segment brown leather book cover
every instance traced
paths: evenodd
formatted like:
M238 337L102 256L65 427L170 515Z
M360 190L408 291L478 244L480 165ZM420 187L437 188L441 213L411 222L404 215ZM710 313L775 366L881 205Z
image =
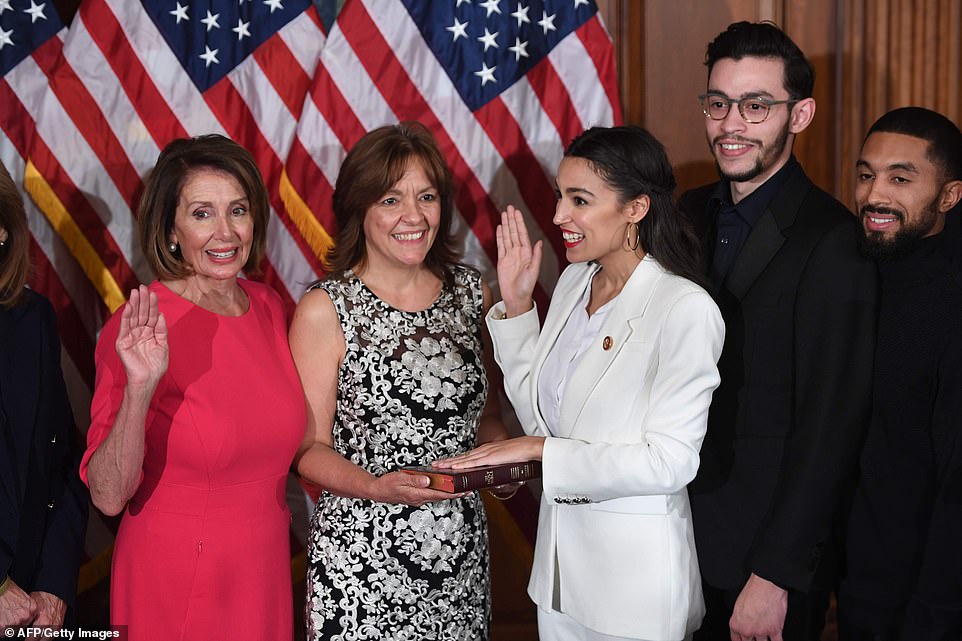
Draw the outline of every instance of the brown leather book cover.
M451 493L456 493L484 489L501 485L534 479L541 476L541 461L531 461L479 467L457 470L439 469L429 466L407 467L400 470L410 474L426 475L431 479L429 487Z

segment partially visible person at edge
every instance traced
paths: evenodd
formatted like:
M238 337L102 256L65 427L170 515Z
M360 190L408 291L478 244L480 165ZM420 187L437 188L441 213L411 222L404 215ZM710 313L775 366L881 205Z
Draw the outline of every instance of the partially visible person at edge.
M492 297L477 271L459 264L452 224L453 186L449 171L432 135L420 123L408 122L376 128L358 141L343 160L332 202L339 230L327 258L330 276L312 285L299 303L290 329L290 344L308 402L308 432L296 465L300 475L324 488L310 525L306 612L309 639L347 640L389 637L395 639L487 639L489 630L490 594L487 521L479 493L454 495L428 488L428 477L398 471L467 451L477 444L507 437L494 394L488 395L482 317Z
M962 274L950 264L945 247L959 241L946 235L946 216L962 198L962 131L943 115L920 107L906 107L885 114L870 127L857 161L855 200L861 229L860 244L863 254L878 261L881 284L878 339L876 350L871 424L860 461L860 478L848 524L845 571L839 598L839 641L945 641L962 639Z
M289 544L289 513L285 500L285 480L305 427L305 404L286 339L287 324L279 296L266 285L239 278L240 272L254 273L264 253L269 211L267 191L251 154L220 134L175 140L166 146L147 180L138 210L140 249L159 280L131 291L129 302L106 323L96 348L96 377L87 450L80 470L96 506L107 515L123 514L113 553L110 614L112 625L127 625L128 639L175 639L290 640L294 630Z
M77 577L82 557L89 499L77 473L81 450L60 367L60 345L55 314L49 301L25 286L29 269L29 230L21 197L5 167L0 163L0 443L0 632L22 626L60 626L76 606Z
M712 392L720 381L716 366L725 333L721 317L712 299L700 286L700 246L673 202L674 176L663 146L646 130L636 127L592 128L572 140L556 173L558 200L553 220L563 238L569 265L558 280L542 328L532 296L540 269L542 242L532 246L520 212L508 206L497 231L499 283L503 299L486 317L497 360L504 372L506 390L527 435L484 446L464 455L437 463L451 469L529 460L542 460L543 486L534 564L528 591L538 607L539 637L544 641L638 639L672 641L687 639L700 623L704 609L686 484L696 475Z
M876 318L877 280L874 263L857 256L855 217L842 205L811 182L791 152L796 137L810 125L815 115L813 67L793 41L774 24L737 22L718 35L707 47L708 83L701 100L707 140L722 180L683 194L680 204L695 222L704 243L712 292L726 321L726 342L719 364L721 383L713 397L701 466L690 490L698 553L708 614L696 639L744 641L754 639L819 640L836 571L835 530L840 509L853 484L858 451L868 422Z

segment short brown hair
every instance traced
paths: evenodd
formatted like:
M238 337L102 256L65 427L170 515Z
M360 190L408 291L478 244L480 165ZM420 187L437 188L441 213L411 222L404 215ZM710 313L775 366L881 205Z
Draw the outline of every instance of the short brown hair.
M0 162L0 225L7 233L7 238L0 250L0 307L11 307L15 305L23 293L29 269L29 231L22 197L6 168Z
M175 139L165 147L145 182L144 191L139 201L138 214L141 248L148 264L159 279L168 280L183 278L193 273L191 266L184 260L178 250L171 252L168 245L182 188L189 174L197 169L206 168L224 172L234 177L243 189L249 201L254 224L252 247L243 271L255 275L266 250L266 237L269 212L269 200L262 176L251 154L239 144L219 134L210 134L193 138Z
M326 268L335 274L364 264L366 257L366 242L363 225L367 210L384 194L401 179L410 160L417 159L434 188L438 190L440 202L440 221L436 238L425 259L425 266L438 277L447 280L449 266L458 262L460 258L452 228L454 186L450 171L434 138L425 126L417 122L402 122L395 125L382 126L369 132L354 145L341 165L332 199L333 209L338 228L333 244L326 256Z

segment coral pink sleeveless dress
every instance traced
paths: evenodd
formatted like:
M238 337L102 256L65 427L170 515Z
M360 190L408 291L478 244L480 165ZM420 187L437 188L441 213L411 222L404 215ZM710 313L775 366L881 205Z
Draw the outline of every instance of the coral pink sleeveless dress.
M291 640L293 615L289 542L290 517L285 500L285 478L305 428L305 402L287 343L287 324L278 296L264 284L240 280L250 299L250 309L240 317L223 317L193 305L156 281L152 285L169 328L169 368L155 392L148 417L142 482L124 514L116 539L111 576L111 623L128 627L129 640L163 639ZM105 326L96 349L97 374L86 453L80 471L86 482L89 458L109 432L119 408L126 376L114 346L119 327L119 311Z

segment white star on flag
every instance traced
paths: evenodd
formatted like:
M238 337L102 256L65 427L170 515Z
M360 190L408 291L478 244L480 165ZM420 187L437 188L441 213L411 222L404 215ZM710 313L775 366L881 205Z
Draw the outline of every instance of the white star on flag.
M454 24L446 28L446 30L452 33L452 42L457 41L461 37L467 38L466 29L469 23L466 21L462 24L455 16Z
M44 14L44 8L46 3L42 3L38 5L32 0L28 9L24 9L23 11L31 16L31 23L33 23L40 19L46 20L46 16Z
M499 7L499 0L486 0L479 5L486 10L486 17L490 17L492 13L496 13L500 14L502 13Z
M208 9L206 18L202 19L201 22L206 25L208 33L212 28L220 28L218 21L220 14L212 14Z
M490 47L498 48L497 44L496 39L500 32L490 33L486 26L485 26L485 32L483 36L477 38L478 41L484 43L484 51L487 51Z
M238 34L238 41L242 41L244 37L250 37L251 33L249 29L250 22L245 22L238 18L238 25L231 30Z
M205 45L205 53L199 55L199 57L205 61L207 68L212 64L216 64L219 62L217 58L218 49L211 50L209 46Z
M521 57L529 57L527 50L528 42L526 41L522 42L520 38L515 38L515 45L508 48L511 52L515 53L516 61L519 61Z
M497 67L495 66L491 67L487 67L486 63L482 62L482 69L473 73L475 75L481 78L481 85L483 86L488 82L495 82L494 73Z
M516 11L510 14L513 17L517 20L517 26L520 30L522 24L530 23L530 18L528 17L528 13L530 9L530 6L519 4Z
M175 16L176 20L176 24L179 24L181 20L189 21L189 18L187 12L188 7L177 2L175 9L169 12L169 14Z
M554 22L556 14L549 15L543 10L543 17L538 23L542 28L545 35L550 31L555 31L556 29Z

